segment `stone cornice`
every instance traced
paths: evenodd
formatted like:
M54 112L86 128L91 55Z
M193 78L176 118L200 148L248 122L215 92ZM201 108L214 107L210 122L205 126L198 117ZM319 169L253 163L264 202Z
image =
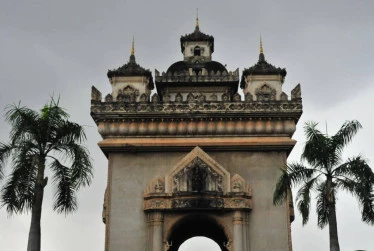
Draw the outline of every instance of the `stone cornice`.
M296 143L296 141L287 137L197 137L195 138L185 137L183 138L114 138L106 139L98 143L99 146L105 154L116 152L125 152L160 151L164 152L169 151L190 151L197 146L199 146L207 151L233 151L278 151L282 150L288 153L290 152Z

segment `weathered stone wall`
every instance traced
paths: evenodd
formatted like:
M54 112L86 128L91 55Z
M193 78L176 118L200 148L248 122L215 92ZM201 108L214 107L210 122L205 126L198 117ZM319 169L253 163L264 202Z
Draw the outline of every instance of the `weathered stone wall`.
M147 250L147 227L146 218L143 208L143 192L149 182L157 175L163 176L190 151L183 152L144 152L132 153L126 152L110 153L108 157L110 162L109 193L111 198L109 201L110 219L107 219L107 226L110 230L108 242L109 242L108 250L112 251L129 250ZM272 196L278 175L286 160L286 152L258 152L236 151L206 151L209 155L233 175L237 173L244 178L252 190L253 208L249 215L249 229L248 238L250 251L265 250L288 250L288 217L286 209L286 205L274 207L272 203ZM226 216L229 225L231 225L231 218Z

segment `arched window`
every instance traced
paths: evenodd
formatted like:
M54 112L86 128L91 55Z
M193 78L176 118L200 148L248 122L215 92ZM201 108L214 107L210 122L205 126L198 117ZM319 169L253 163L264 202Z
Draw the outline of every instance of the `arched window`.
M201 54L201 50L199 46L196 46L194 49L194 56L200 56Z

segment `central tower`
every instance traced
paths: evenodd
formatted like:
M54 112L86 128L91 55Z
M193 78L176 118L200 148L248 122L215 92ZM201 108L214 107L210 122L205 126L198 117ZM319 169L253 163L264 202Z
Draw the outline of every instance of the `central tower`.
M103 139L99 145L108 158L108 183L105 195L103 218L106 225L106 250L114 251L127 250L152 251L177 250L184 241L195 236L205 236L216 241L222 250L238 251L277 250L291 250L290 223L294 215L290 205L272 206L272 196L280 169L285 167L287 157L296 142L291 139L302 111L301 94L299 85L291 92L291 99L282 89L287 70L270 65L266 60L261 46L258 63L242 71L241 82L239 76L239 70L229 71L221 63L211 60L214 49L214 38L200 31L198 19L194 30L191 34L180 37L183 60L173 64L164 72L155 71L155 83L150 72L136 63L133 49L128 63L118 69L107 72L113 92L102 99L101 94L96 88L92 87L91 114ZM245 95L244 100L238 92L239 83ZM156 93L150 95L155 85Z

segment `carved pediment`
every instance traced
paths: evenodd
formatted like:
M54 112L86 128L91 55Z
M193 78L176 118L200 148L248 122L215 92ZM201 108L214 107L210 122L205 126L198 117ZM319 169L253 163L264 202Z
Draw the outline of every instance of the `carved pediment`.
M184 192L193 193L216 192L223 192L223 187L222 189L223 181L223 177L216 172L203 161L198 157L196 157L184 168L172 177L172 192L175 193Z
M165 177L157 176L150 182L144 192L144 202L143 207L145 211L154 211L165 210L169 211L188 210L239 210L250 210L252 207L251 196L251 192L246 182L240 175L236 174L231 178L229 172L219 164L199 147L196 147L182 159L167 173Z
M196 193L207 192L217 192L224 193L229 192L230 176L227 170L220 165L200 148L196 147L176 165L169 172L166 177L166 192L170 193L183 192L192 192Z

